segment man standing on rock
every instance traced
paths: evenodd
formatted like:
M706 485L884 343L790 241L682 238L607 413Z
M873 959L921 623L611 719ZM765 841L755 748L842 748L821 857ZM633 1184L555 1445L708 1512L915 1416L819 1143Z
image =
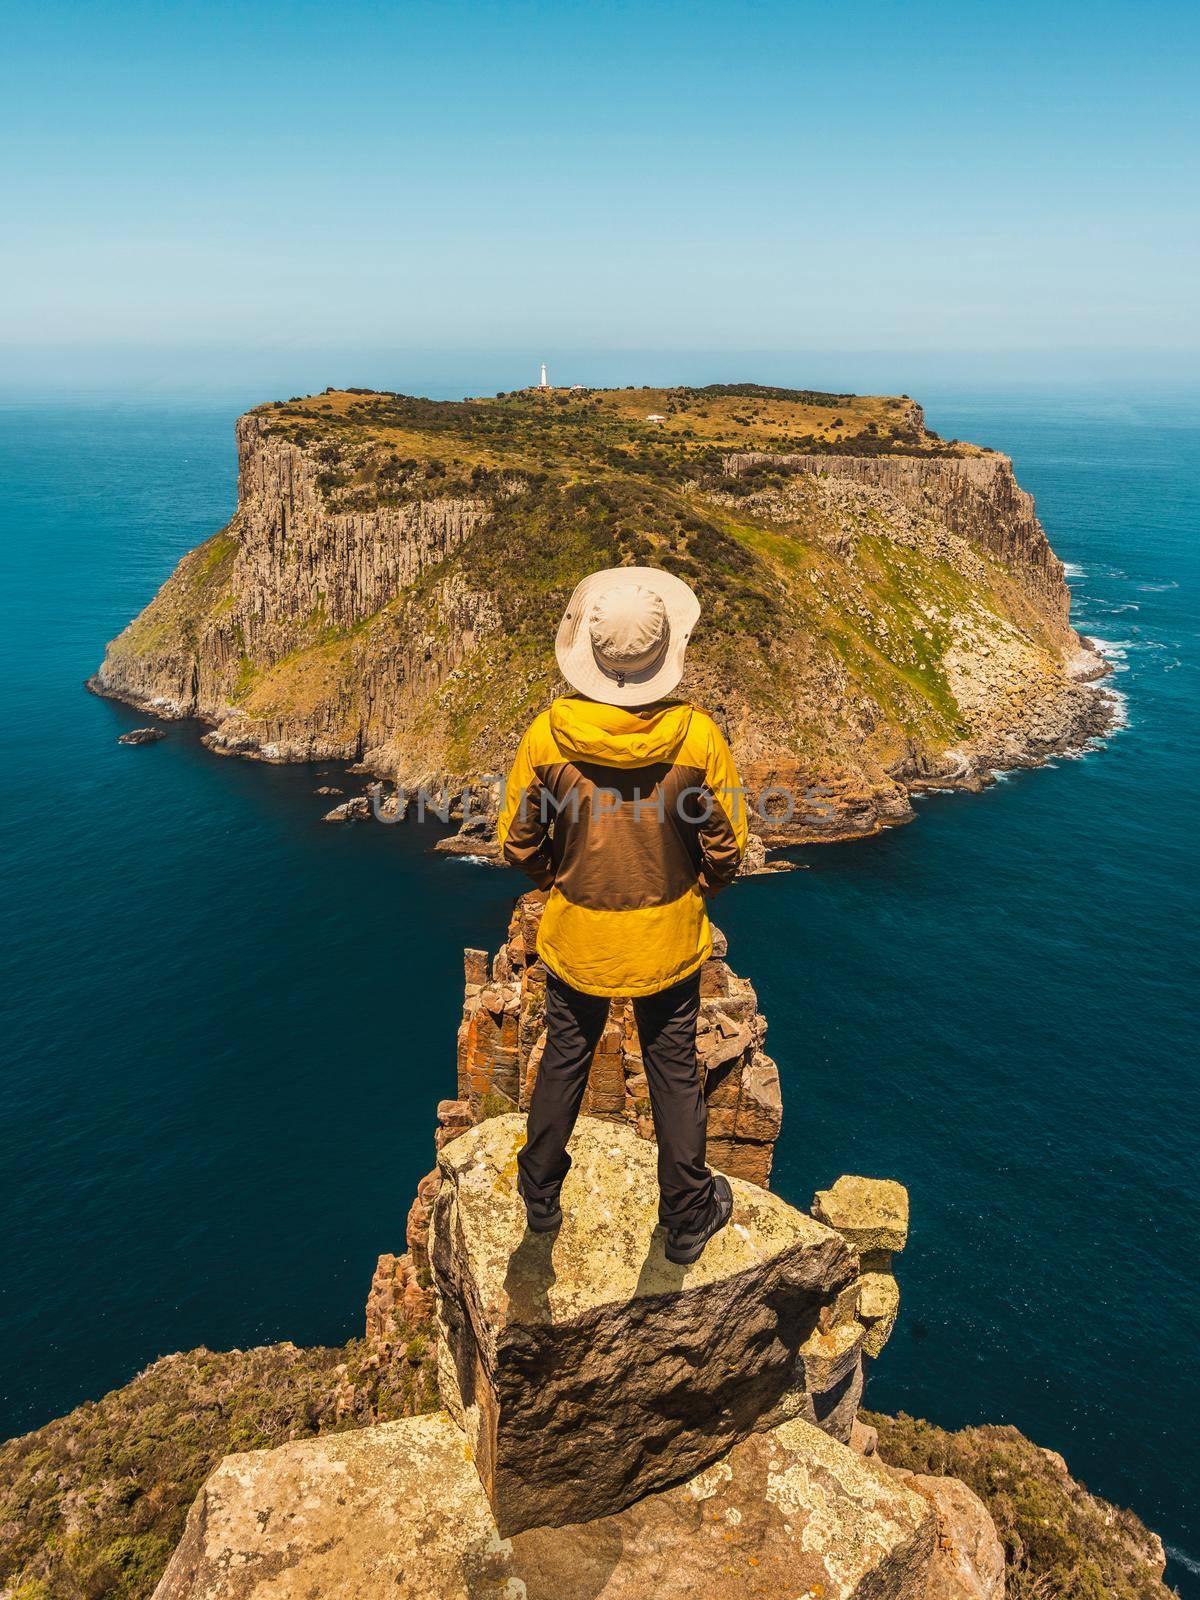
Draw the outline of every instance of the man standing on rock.
M559 698L525 732L509 776L497 833L505 858L549 893L538 935L537 950L547 969L546 1040L529 1111L527 1141L519 1156L519 1186L531 1231L550 1232L561 1224L560 1189L571 1162L566 1152L613 996L631 997L643 1054L659 1154L660 1219L667 1229L666 1256L678 1265L694 1262L733 1212L730 1187L705 1162L706 1108L695 1051L701 967L713 950L705 899L735 878L747 843L743 790L726 742L711 718L687 703L665 699L679 683L687 644L701 608L689 585L658 568L626 567L591 574L574 592L555 641L559 668L578 695Z

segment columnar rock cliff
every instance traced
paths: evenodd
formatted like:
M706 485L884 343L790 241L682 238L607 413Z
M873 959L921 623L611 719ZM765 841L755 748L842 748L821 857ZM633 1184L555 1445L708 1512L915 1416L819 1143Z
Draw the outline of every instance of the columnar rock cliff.
M912 402L743 387L704 390L535 392L453 404L347 392L261 407L238 422L238 505L230 525L185 558L146 610L110 646L91 686L167 717L202 717L212 749L273 760L358 759L388 781L482 779L504 769L524 721L554 693L553 631L573 585L587 569L634 561L673 569L697 587L705 608L683 687L721 719L755 792L785 783L798 800L759 824L769 837L844 837L909 817L908 791L925 783L976 785L992 768L1033 762L1103 731L1112 711L1103 693L1086 682L1102 665L1071 630L1062 570L1006 457L932 436Z

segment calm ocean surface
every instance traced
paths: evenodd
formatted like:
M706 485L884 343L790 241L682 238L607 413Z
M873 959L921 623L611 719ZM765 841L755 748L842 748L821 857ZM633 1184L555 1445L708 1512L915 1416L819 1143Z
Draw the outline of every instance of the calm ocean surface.
M279 769L210 757L189 726L150 748L118 748L116 734L144 719L83 692L106 642L145 602L180 554L226 520L234 502L233 419L240 405L0 403L0 598L5 689L3 1071L0 1081L0 1436L27 1429L124 1381L156 1355L196 1345L339 1342L358 1331L375 1256L401 1247L414 1182L429 1167L435 1101L452 1093L462 945L497 943L518 879L431 857L416 829L322 829L314 769ZM1172 1581L1200 1595L1198 1108L1195 1054L1200 532L1200 400L1007 393L924 395L932 427L1010 451L1060 555L1072 565L1076 624L1109 643L1129 721L1105 751L1001 782L986 795L927 798L914 825L868 842L805 852L807 871L739 886L720 905L735 965L757 985L784 1080L785 1116L775 1187L800 1205L843 1170L897 1176L911 1188L913 1216L901 1323L870 1384L869 1403L949 1424L1008 1420L1062 1453L1089 1487L1136 1508L1173 1548Z

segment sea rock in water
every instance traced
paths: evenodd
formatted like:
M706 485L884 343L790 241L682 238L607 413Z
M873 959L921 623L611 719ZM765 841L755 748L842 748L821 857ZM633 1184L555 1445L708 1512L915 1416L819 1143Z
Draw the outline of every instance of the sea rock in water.
M371 815L371 807L369 799L365 796L358 796L334 807L322 817L322 823L344 823L370 820Z
M137 746L160 741L166 737L166 730L150 727L143 727L130 730L120 735L117 740L119 744L129 746Z
M924 1600L936 1535L931 1504L885 1472L800 1420L746 1439L707 1471L619 1513L563 1527L500 1536L461 1432L445 1411L227 1458L213 1471L191 1510L183 1537L155 1594L155 1600L475 1600L642 1600L688 1594L694 1600L780 1600Z
M802 864L787 860L767 857L767 848L761 836L752 831L748 836L746 850L738 873L739 877L755 876L800 870Z
M434 850L439 853L459 857L467 857L482 864L499 866L504 864L497 841L485 833L467 833L460 831L452 835L447 835L435 843Z
M321 785L313 790L316 795L323 796L332 796L345 794L342 788L332 785Z
M525 1136L525 1118L508 1114L488 1119L444 1145L438 1157L442 1181L433 1209L430 1238L439 1328L439 1381L444 1405L462 1422L502 1533L620 1511L635 1499L708 1466L748 1432L815 1412L800 1352L822 1314L857 1276L857 1264L839 1235L759 1187L733 1178L734 1218L690 1268L667 1263L657 1211L656 1151L626 1125L583 1116L569 1145L573 1164L561 1192L565 1223L555 1236L527 1234L515 1162ZM852 1351L832 1381L856 1392L861 1374ZM848 1438L853 1412L836 1418Z

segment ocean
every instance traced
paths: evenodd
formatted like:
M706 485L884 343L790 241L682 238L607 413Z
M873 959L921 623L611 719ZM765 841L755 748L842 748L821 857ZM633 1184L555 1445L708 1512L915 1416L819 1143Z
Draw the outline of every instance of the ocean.
M146 719L83 691L108 639L142 606L179 556L227 519L234 500L233 421L244 401L0 401L0 590L8 777L3 787L3 1072L0 1076L0 1436L23 1431L125 1381L153 1358L178 1348L340 1342L357 1332L376 1255L401 1248L413 1186L431 1162L435 1102L452 1094L463 945L496 945L520 882L511 874L435 857L417 828L321 827L323 767L279 768L212 757L188 724L154 746L121 748L116 735ZM902 1319L870 1382L868 1404L956 1425L1007 1421L1060 1452L1089 1488L1137 1510L1171 1547L1170 1581L1200 1596L1200 1471L1196 1457L1200 1109L1196 1093L1196 865L1200 396L1064 394L1013 389L924 395L931 427L1009 451L1071 576L1076 625L1106 642L1128 723L1100 751L1004 779L983 795L930 795L912 825L864 842L800 851L804 871L742 883L718 905L735 968L756 984L783 1079L785 1114L774 1187L799 1205L843 1171L899 1177L912 1191L912 1240L901 1262Z

